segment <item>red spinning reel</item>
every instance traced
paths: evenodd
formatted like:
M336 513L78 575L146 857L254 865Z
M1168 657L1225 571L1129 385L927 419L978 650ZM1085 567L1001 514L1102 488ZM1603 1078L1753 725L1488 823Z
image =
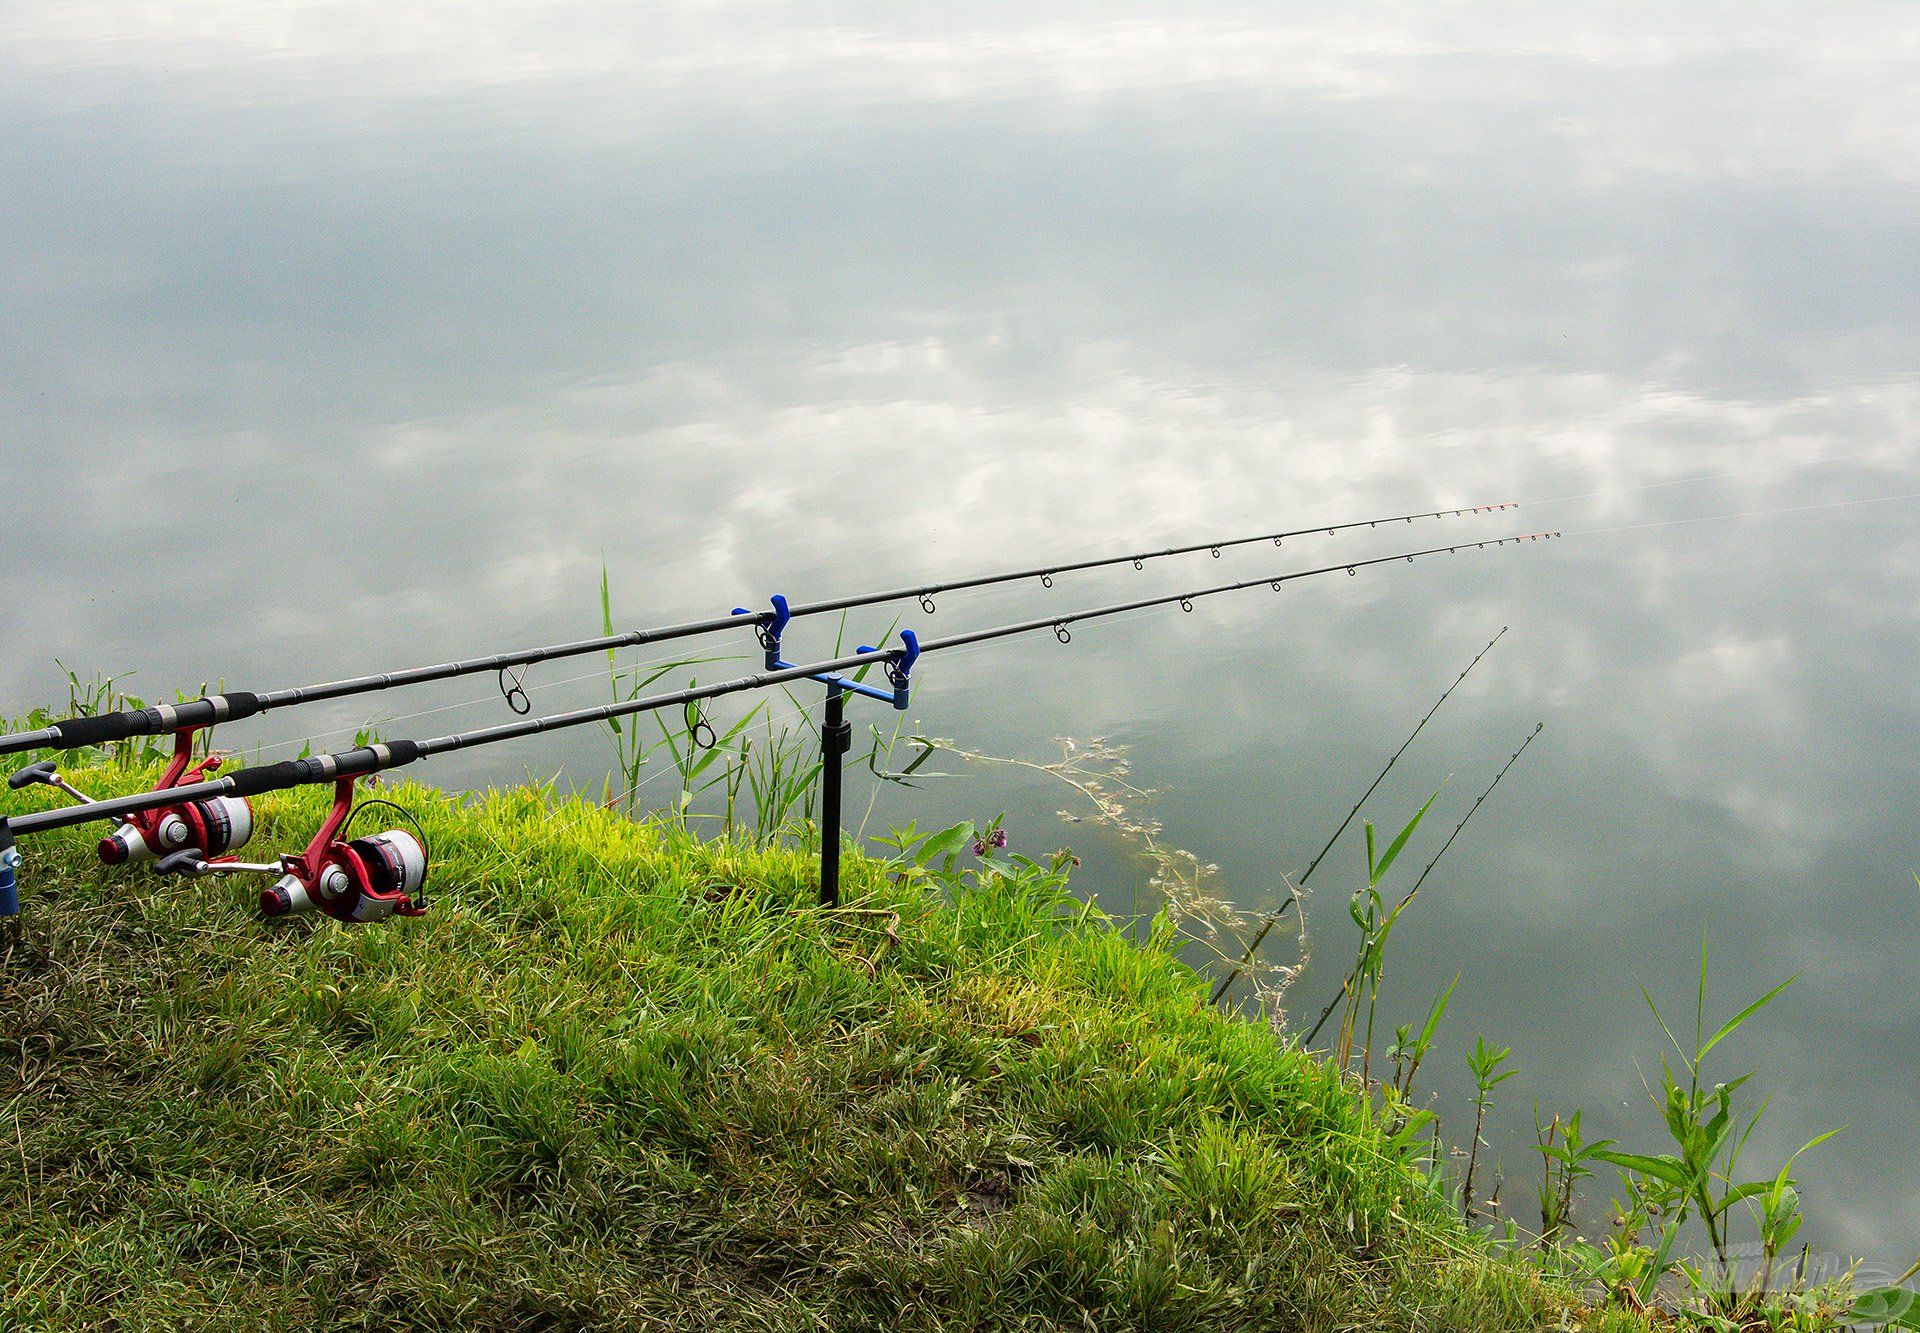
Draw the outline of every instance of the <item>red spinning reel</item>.
M344 836L355 810L355 777L336 779L333 806L302 854L286 854L274 863L244 863L228 858L209 859L190 849L164 856L155 866L159 872L193 877L234 873L257 873L277 875L276 883L262 890L259 901L263 917L276 917L317 910L347 923L367 923L395 916L418 916L427 910L424 887L429 857L422 836L393 828L372 836L350 839Z
M333 806L304 851L264 863L243 862L234 854L251 840L255 825L249 802L238 796L201 797L132 814L99 843L99 856L108 866L153 862L156 872L194 877L239 873L269 874L278 877L259 897L262 915L272 917L317 910L344 922L374 922L393 916L415 916L427 910L423 891L429 859L423 836L397 828L357 839L346 836L355 810L355 777L337 779ZM222 767L222 757L211 753L196 763L192 754L197 727L176 731L174 755L154 790L158 792L202 781ZM83 807L96 802L62 777L54 761L43 761L18 770L8 782L15 789L42 783L66 793Z
M242 797L218 796L195 799L136 813L120 823L97 846L102 863L116 865L151 861L184 851L208 859L227 860L251 839L254 823L250 804ZM154 790L160 791L201 781L221 767L223 758L212 752L196 763L192 756L197 727L176 731L174 755ZM10 775L9 786L16 790L37 784L49 785L72 797L83 806L94 803L92 798L63 779L54 760L31 764Z
M260 903L263 916L278 916L316 909L345 922L372 922L394 915L413 916L426 912L426 901L422 893L428 865L427 851L422 838L404 830L389 830L368 837L346 840L341 836L354 811L354 777L336 780L334 804L302 855L282 857L280 880L262 891Z

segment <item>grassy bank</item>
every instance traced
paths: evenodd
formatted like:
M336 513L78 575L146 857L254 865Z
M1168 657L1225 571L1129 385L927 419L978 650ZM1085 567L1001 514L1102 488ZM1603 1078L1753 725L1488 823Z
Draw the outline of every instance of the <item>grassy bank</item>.
M1628 1316L1582 1314L1567 1292L1521 1262L1491 1257L1349 1085L1259 1028L1208 1009L1203 982L1162 948L1137 946L1072 900L1050 866L928 874L852 859L845 910L816 908L811 861L794 851L731 847L518 790L459 807L430 791L405 790L433 845L437 902L428 918L354 930L311 918L264 925L252 916L254 881L194 883L99 870L86 831L33 841L24 873L25 930L0 969L0 1327L977 1328L1632 1329ZM321 792L264 798L257 850L292 847L313 824ZM126 790L125 772L93 783Z

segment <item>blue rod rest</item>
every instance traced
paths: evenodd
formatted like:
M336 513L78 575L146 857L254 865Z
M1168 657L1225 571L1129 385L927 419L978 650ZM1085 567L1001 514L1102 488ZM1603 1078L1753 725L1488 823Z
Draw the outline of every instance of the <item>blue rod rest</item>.
M20 854L14 845L12 835L4 819L0 819L0 916L10 917L18 915L20 910L17 891L16 870L21 860Z
M910 629L900 631L904 652L901 658L888 664L889 678L894 687L893 706L898 710L905 710L909 705L910 677L921 651L916 632Z
M784 595L774 594L770 600L773 610L772 622L757 625L757 632L761 645L765 651L765 661L767 669L772 670L788 665L781 661L781 641L785 630L792 618L788 600ZM730 613L737 616L755 615L747 608L737 607Z
M889 686L884 689L870 686L838 673L823 673L808 677L835 689L884 702L900 711L909 707L911 669L920 654L917 636L913 630L902 630L903 651L901 657L885 662ZM794 665L781 659L768 663L773 669L789 669ZM862 645L856 650L860 655L880 651L874 646Z

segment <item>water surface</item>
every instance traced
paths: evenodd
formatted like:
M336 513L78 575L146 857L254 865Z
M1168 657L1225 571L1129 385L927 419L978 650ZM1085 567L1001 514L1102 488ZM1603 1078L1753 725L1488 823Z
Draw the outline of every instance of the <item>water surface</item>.
M994 753L1044 758L1059 734L1128 743L1172 840L1219 864L1230 892L1271 903L1434 696L1502 624L1513 627L1370 807L1395 821L1444 784L1427 853L1536 720L1548 728L1433 878L1397 942L1387 986L1395 1022L1462 973L1433 1078L1443 1118L1460 1122L1463 1048L1482 1031L1518 1056L1493 1133L1516 1199L1532 1169L1530 1104L1587 1107L1589 1130L1655 1146L1642 1084L1660 1053L1637 983L1681 1009L1706 919L1728 1007L1794 971L1803 977L1722 1067L1763 1063L1775 1106L1750 1150L1757 1169L1827 1127L1847 1128L1803 1163L1809 1240L1898 1272L1920 1244L1920 1187L1906 1167L1920 1110L1917 845L1920 310L1920 20L1905 6L1378 7L917 5L144 6L29 0L0 14L0 477L13 513L0 539L1 699L56 698L61 662L135 673L133 688L276 685L592 630L602 565L633 624L1105 550L1434 507L1521 499L1522 513L1454 530L1565 529L1561 543L1319 581L1244 598L927 663L911 721ZM1399 548L1407 529L941 601L939 627ZM1136 871L1039 779L982 769L925 794L921 819L1010 810L1016 848L1082 847L1089 887L1124 896ZM423 776L465 787L555 771L597 786L608 764L602 736L451 757ZM1310 916L1322 962L1300 993L1317 1010L1362 860L1357 839L1322 868ZM379 704L390 735L496 721L500 703L474 684ZM597 697L590 664L535 672L542 707ZM340 707L249 732L270 745L369 718Z

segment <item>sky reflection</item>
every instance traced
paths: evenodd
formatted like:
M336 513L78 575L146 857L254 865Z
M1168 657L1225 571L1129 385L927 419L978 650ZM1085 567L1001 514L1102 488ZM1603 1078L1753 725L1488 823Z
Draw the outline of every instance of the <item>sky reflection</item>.
M1428 507L1525 500L1520 526L1564 528L1567 541L1203 608L937 664L917 696L926 727L1002 753L1039 754L1056 733L1129 741L1173 831L1255 899L1301 863L1428 702L1501 624L1514 629L1381 795L1383 823L1446 782L1446 824L1536 719L1548 729L1432 886L1388 985L1409 1012L1463 968L1451 1039L1482 1029L1520 1054L1499 1147L1515 1172L1531 1155L1526 1103L1584 1104L1605 1133L1651 1134L1637 1075L1657 1053L1635 983L1677 994L1707 914L1730 1001L1797 968L1805 977L1728 1067L1762 1056L1778 1096L1756 1162L1844 1121L1848 1129L1806 1164L1811 1239L1902 1269L1920 1231L1920 1191L1895 1174L1920 1109L1913 791L1920 789L1915 423L1920 422L1919 21L1900 5L1545 8L1182 6L816 6L126 5L11 5L0 17L0 477L15 502L0 590L17 649L0 662L5 699L54 696L53 661L139 672L136 685L281 683L590 629L601 563L635 622L1090 551ZM1193 580L1193 566L951 601L936 623L957 625ZM607 761L596 737L508 755L463 755L428 777L470 785L564 765L593 783ZM982 775L926 799L959 812L1012 806L1020 835L1051 846L1058 792ZM1225 558L1235 575L1396 548L1413 529ZM1332 958L1358 848L1329 864L1313 921ZM587 680L536 696L557 705L595 692ZM1458 1114L1460 1078L1444 1070L1441 1113ZM485 703L421 725L491 718Z

